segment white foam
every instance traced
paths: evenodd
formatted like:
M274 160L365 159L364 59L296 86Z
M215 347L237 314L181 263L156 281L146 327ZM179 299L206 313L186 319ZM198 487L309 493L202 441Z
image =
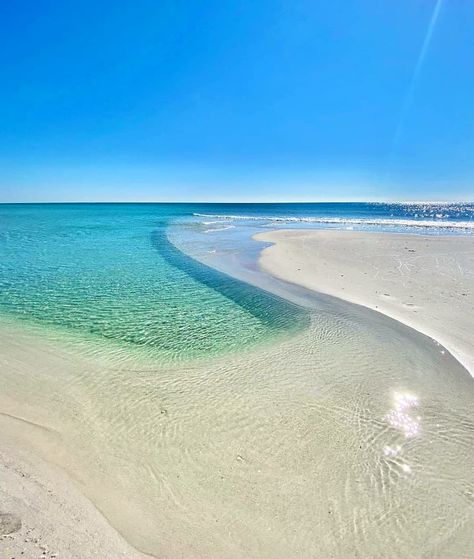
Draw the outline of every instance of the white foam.
M233 225L228 225L226 226L213 228L205 230L204 233L211 233L226 230L231 229L236 227Z
M193 215L197 217L212 218L231 221L266 221L282 223L311 223L334 224L368 225L381 226L404 227L429 228L474 230L474 221L430 220L407 219L361 218L325 217L303 217L281 216L254 216L234 215L208 214L194 213Z

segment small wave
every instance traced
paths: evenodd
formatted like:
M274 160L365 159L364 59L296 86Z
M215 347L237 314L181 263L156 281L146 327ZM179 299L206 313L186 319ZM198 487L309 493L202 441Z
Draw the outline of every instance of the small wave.
M204 229L204 233L211 233L226 230L230 229L235 228L235 225L228 225L226 226L213 228L205 230Z
M301 217L279 216L255 216L233 215L209 214L194 213L193 215L197 217L212 218L231 221L267 221L281 223L311 223L334 224L368 225L381 226L404 227L431 228L454 229L463 229L474 230L474 221L453 221L404 219L364 218L350 218L336 217L332 218L318 217Z

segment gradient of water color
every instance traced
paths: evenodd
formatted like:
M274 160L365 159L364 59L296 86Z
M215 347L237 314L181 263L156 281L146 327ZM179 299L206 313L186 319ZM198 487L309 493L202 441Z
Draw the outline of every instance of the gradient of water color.
M305 312L281 299L226 276L193 260L178 250L167 239L167 229L169 222L180 217L185 219L190 213L185 206L145 205L41 205L37 206L0 206L0 310L31 321L144 349L164 358L187 358L233 350L260 342L281 332L295 330L305 322Z
M2 429L64 469L116 529L136 548L156 557L217 558L362 557L369 559L411 557L467 558L474 544L472 530L473 478L471 456L474 442L473 377L433 340L377 313L333 299L301 292L300 307L190 259L189 254L232 262L236 270L242 262L254 264L261 246L248 236L269 223L261 215L336 213L336 208L174 206L86 205L82 206L2 206L1 211L1 299L2 389L0 403ZM195 214L258 216L259 220L204 218ZM344 220L369 209L351 206L337 215ZM76 345L63 342L57 331L79 340Z
M248 240L258 227L293 226L369 228L423 231L433 233L469 233L474 230L474 206L469 204L357 204L92 204L0 205L0 311L45 324L144 348L170 358L179 358L210 354L255 343L280 332L297 329L305 321L304 312L282 300L230 278L187 257L185 252L193 253L198 240L201 244L200 250L210 253L216 247L228 252L243 244L246 251L257 250L258 245ZM182 240L174 244L168 240L172 238ZM203 234L215 234L204 240Z

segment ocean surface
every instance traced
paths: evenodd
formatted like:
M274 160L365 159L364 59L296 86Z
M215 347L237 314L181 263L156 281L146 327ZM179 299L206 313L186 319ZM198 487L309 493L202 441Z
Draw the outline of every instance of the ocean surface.
M406 231L434 234L471 234L474 230L474 205L470 204L321 204L80 204L0 205L0 311L20 318L159 353L164 358L176 359L206 355L254 344L304 323L305 313L281 299L224 275L203 263L208 255L237 258L255 261L262 245L251 240L252 234L266 227L327 227Z
M474 205L300 204L49 204L41 205L0 205L0 422L3 433L14 433L16 442L61 467L130 544L151 556L217 559L319 557L379 559L406 557L468 558L474 546L472 449L474 444L474 384L468 372L436 342L380 314L327 297L292 290L262 274L255 263L264 244L252 240L252 235L266 227L330 227L429 234L471 235L473 231Z
M424 233L432 233L468 231L474 229L474 204L470 203L411 203L299 203L289 204L285 203L265 204L220 204L204 209L195 210L194 215L202 218L222 220L229 225L233 223L254 222L273 227L301 224L305 227L348 228L362 230L382 230L402 232L413 232L423 228Z
M129 349L135 348L145 350L165 359L189 358L233 350L262 341L282 331L294 329L304 313L287 302L226 276L195 261L179 250L168 239L168 228L176 221L186 222L193 219L193 209L184 206L152 205L101 205L32 205L0 207L0 311L31 322L113 342Z

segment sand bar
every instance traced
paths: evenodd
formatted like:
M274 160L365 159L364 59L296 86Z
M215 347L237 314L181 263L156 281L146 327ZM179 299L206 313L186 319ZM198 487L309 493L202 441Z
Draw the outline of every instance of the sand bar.
M376 310L404 323L435 339L447 349L474 375L474 238L457 236L429 236L366 232L317 230L280 230L256 235L257 240L271 242L272 246L263 250L260 260L263 269L278 278Z

